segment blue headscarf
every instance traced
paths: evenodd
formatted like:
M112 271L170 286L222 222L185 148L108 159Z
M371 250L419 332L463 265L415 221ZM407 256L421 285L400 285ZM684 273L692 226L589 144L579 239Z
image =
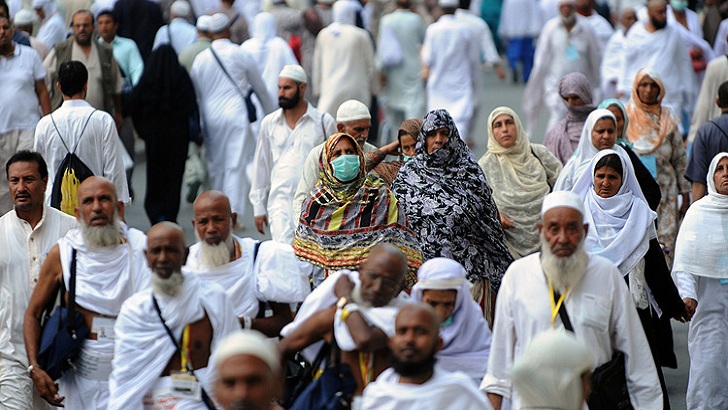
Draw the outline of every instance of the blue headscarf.
M614 98L610 98L605 100L604 100L599 104L598 109L607 109L612 106L617 106L621 110L624 120L624 124L622 132L620 138L618 138L616 142L621 145L626 145L631 148L633 144L626 138L627 128L629 123L629 119L627 113L626 108L622 102L618 99Z

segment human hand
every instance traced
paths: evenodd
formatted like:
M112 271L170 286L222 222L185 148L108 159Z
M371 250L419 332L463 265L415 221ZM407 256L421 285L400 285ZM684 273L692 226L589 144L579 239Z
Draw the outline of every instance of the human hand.
M44 370L38 367L35 367L30 375L34 383L39 396L53 406L60 407L64 407L63 401L66 397L58 395L58 387Z
M257 229L261 234L265 234L265 226L269 226L268 224L267 215L262 215L258 216L255 216L255 224Z
M355 286L354 284L348 276L342 274L337 281L334 288L334 293L337 298L346 297L350 296Z
M689 321L691 320L694 314L698 304L697 300L690 298L684 298L683 301L685 305L686 315L686 320Z
M500 222L503 230L504 229L511 229L515 227L515 225L514 221L505 215L501 213L500 216Z

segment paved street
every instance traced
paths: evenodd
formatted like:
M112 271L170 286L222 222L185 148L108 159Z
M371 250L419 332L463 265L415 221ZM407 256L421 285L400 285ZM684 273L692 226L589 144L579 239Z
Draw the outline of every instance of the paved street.
M525 116L521 107L523 84L513 84L509 81L499 81L493 73L489 72L486 76L486 105L479 114L478 127L474 130L476 145L473 150L477 159L485 152L486 145L487 128L486 124L488 115L493 108L503 105L511 106L524 120ZM665 372L672 408L678 410L685 410L685 392L687 384L689 361L686 344L687 334L687 325L683 325L673 321L673 326L676 350L679 366L677 370L665 369ZM143 144L137 140L137 155L139 159L133 178L133 187L137 198L133 204L126 209L126 221L132 226L146 231L150 225L143 208L143 204L145 185L145 166L143 154ZM182 200L178 221L185 231L188 244L194 243L195 239L191 224L192 216L192 205ZM252 213L252 207L248 206L249 211L247 215L238 216L238 221L243 223L248 229L236 233L243 236L248 236L259 239L264 239L255 229ZM531 141L540 143L545 133L546 115L544 112L536 129L537 135L531 136ZM185 192L183 187L183 198Z

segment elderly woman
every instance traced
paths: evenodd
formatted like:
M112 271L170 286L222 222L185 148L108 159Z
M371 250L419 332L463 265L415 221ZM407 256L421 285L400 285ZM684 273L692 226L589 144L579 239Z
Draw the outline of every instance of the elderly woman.
M658 238L665 248L668 259L673 255L669 252L674 249L679 219L685 212L690 203L689 195L691 188L689 181L684 178L687 160L685 146L678 129L679 120L668 107L662 107L661 102L665 94L665 88L659 75L650 69L641 69L637 74L634 81L630 100L627 106L629 121L627 136L634 149L660 186L662 197L657 212ZM682 206L678 210L678 195L682 195Z
M366 172L363 151L352 137L341 132L329 137L325 144L320 160L322 170L319 181L304 201L293 245L296 255L301 259L321 268L314 276L314 284L318 285L329 273L344 269L356 270L374 245L387 242L392 243L401 249L409 261L410 273L406 278L406 286L409 290L416 280L416 272L423 260L414 233L408 228L405 214L401 212L397 198L382 180Z
M408 119L403 121L398 130L398 134L399 156L398 160L386 162L381 162L374 167L372 172L378 176L391 186L402 165L414 156L415 152L416 138L419 132L422 122L418 119Z
M521 258L539 250L540 242L536 226L540 218L540 213L543 197L551 191L562 168L561 162L542 145L531 143L524 131L520 118L510 107L498 107L491 112L488 121L488 149L478 162L493 190L493 197L500 213L500 220L505 236L507 246L514 258Z
M728 386L725 382L725 373L728 354L728 345L725 341L728 334L728 294L726 290L728 282L728 268L726 246L728 235L726 220L728 213L728 153L720 153L713 158L707 176L708 195L693 203L687 211L678 235L673 272L676 276L680 293L688 308L688 314L692 316L688 336L688 348L690 355L690 370L686 400L687 408L728 408Z
M668 398L660 365L676 367L676 359L671 344L671 329L663 329L659 315L681 319L685 316L685 307L673 282L657 237L654 223L657 216L649 207L641 191L628 157L623 152L607 149L598 153L591 161L588 171L581 175L573 189L583 200L585 209L585 221L590 226L583 246L588 253L603 256L616 264L629 286L651 349L663 390L663 398ZM670 332L666 336L663 331Z
M404 164L394 182L393 189L420 243L425 261L440 256L454 259L465 267L469 281L475 284L474 291L476 300L484 304L487 318L492 319L492 310L496 293L503 275L513 259L506 245L497 210L483 172L475 161L469 149L461 139L450 114L444 110L433 110L425 116L417 140L415 157Z

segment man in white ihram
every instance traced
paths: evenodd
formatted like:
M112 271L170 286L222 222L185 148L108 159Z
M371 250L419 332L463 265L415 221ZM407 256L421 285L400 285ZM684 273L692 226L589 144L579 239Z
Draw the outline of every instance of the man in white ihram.
M624 352L627 384L632 405L639 409L662 409L663 400L656 369L630 293L616 265L602 257L588 254L582 249L588 226L583 223L584 211L582 202L575 193L558 190L545 197L541 211L542 219L538 226L541 237L542 251L516 261L508 268L499 292L488 371L481 384L481 390L485 391L496 410L501 409L505 397L511 400L513 410L522 408L521 398L513 390L508 371L534 337L553 328L565 328L559 317L559 306L563 305L572 323L575 336L592 348L595 368L610 360L614 351Z

